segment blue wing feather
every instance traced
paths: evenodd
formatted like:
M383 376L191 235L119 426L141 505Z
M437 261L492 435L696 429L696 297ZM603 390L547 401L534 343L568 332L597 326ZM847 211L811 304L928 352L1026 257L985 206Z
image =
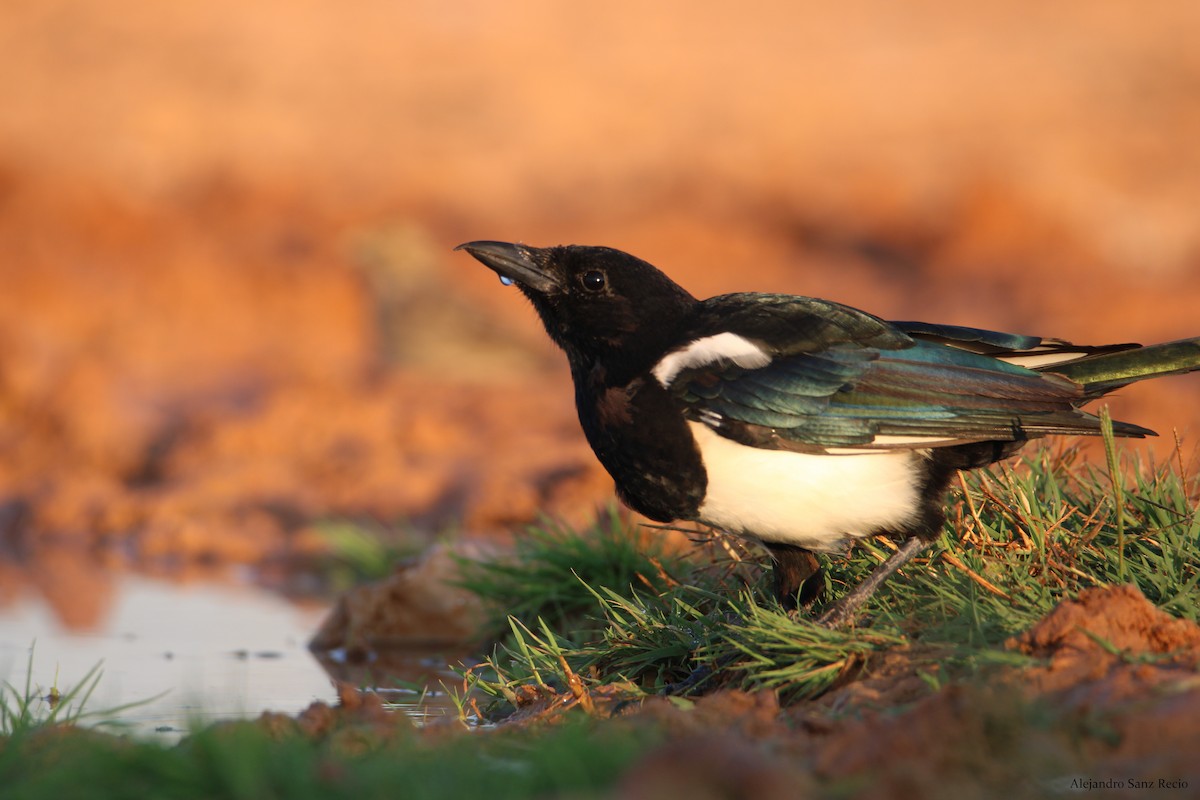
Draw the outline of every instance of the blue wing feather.
M1099 419L1075 407L1086 399L1079 383L1003 361L991 355L1066 345L1054 340L951 326L903 322L894 327L874 317L836 304L796 297L740 295L707 300L709 316L701 335L730 331L756 342L773 357L769 364L757 369L745 369L720 360L683 369L670 387L690 418L712 425L719 431L763 446L821 448L871 446L878 437L929 437L940 445L987 440L1014 440L1054 433L1096 433ZM1117 430L1136 436L1145 429L1129 426Z

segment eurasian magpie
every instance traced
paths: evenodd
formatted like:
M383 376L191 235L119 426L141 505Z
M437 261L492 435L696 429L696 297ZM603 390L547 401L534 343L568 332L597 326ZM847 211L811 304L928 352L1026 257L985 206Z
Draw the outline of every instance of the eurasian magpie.
M614 248L570 245L542 248L489 240L459 245L530 299L551 338L565 351L573 378L578 418L588 441L627 505L654 521L693 520L761 541L773 556L775 593L787 605L812 602L820 566L814 554L840 552L854 539L883 534L902 541L896 553L819 619L827 625L843 624L883 581L936 537L945 523L944 498L955 471L978 468L1013 455L1029 440L1053 434L1100 434L1100 419L1079 407L1134 381L1200 369L1200 337L1146 347L1135 344L1076 346L1062 340L919 322L890 322L836 302L784 294L736 293L698 300L652 265ZM1154 433L1136 424L1113 422L1115 435L1138 438Z

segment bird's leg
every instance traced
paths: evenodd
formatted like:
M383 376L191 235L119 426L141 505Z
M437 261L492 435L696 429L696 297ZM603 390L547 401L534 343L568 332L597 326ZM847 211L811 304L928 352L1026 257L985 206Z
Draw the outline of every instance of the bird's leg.
M850 621L859 609L890 576L928 546L931 543L915 536L905 541L890 557L874 569L872 573L851 591L842 597L830 607L816 620L817 624L830 628L840 627Z
M793 545L778 543L764 543L773 559L774 594L779 601L787 610L794 610L800 605L807 606L819 597L823 589L822 573L819 561L812 551Z

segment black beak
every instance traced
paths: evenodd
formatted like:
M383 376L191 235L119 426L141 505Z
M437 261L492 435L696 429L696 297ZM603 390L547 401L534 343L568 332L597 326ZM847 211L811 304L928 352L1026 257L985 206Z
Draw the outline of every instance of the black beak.
M493 241L475 241L458 245L455 250L464 250L486 266L498 273L502 279L506 279L538 292L545 293L555 290L560 285L556 276L541 265L546 259L537 257L542 253L540 249L517 244Z

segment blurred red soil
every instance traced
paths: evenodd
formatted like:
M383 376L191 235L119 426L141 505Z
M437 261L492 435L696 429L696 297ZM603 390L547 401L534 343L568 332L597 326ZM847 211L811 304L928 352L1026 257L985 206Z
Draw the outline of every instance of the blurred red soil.
M12 2L0 23L0 74L7 76L0 134L0 552L27 561L49 547L145 566L199 559L256 563L320 549L312 522L332 515L416 523L427 530L460 523L471 533L502 533L545 512L582 521L612 493L576 428L566 372L523 301L451 246L474 237L611 244L654 261L699 295L742 289L792 291L843 300L887 317L982 325L1089 341L1170 339L1200 333L1200 115L1194 3L1161 2L1150 12L1115 2L1017 3L989 9L936 0L898 6L876 0L837 5L773 3L737 15L694 4L609 4L604 13L575 6L364 2L349 10L316 3ZM1200 380L1190 377L1130 389L1112 402L1115 414L1195 441ZM1171 436L1145 450L1167 455Z

